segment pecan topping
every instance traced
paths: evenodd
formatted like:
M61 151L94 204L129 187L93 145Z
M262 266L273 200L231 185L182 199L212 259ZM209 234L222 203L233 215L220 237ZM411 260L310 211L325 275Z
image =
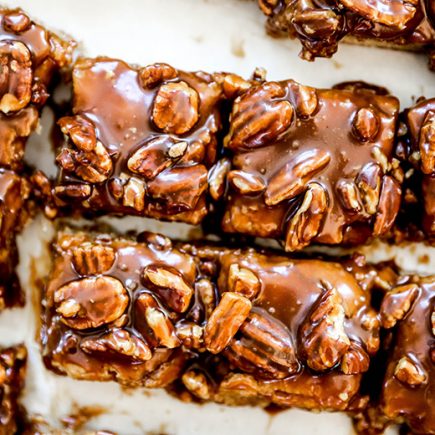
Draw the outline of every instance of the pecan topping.
M167 237L161 234L146 231L141 233L140 233L138 237L138 241L146 243L156 250L159 251L166 251L172 248L172 244L171 240Z
M419 148L421 157L421 164L423 173L428 174L435 174L435 111L429 111L426 115L423 125L420 132L419 144Z
M98 276L100 277L83 278L66 284L55 291L54 296L54 302L56 307L56 311L62 316L61 321L67 325L75 329L83 329L96 328L100 326L114 321L120 317L125 311L129 302L129 297L127 291L119 280L108 276Z
M278 138L281 134L285 132L290 125L293 117L293 108L289 101L283 100L285 96L285 91L278 83L271 82L255 87L253 87L235 100L231 117L231 129L226 140L226 145L231 149L239 148L244 149L257 148L265 145L270 141Z
M182 377L182 381L187 390L197 397L202 400L206 400L210 399L211 395L211 386L208 381L205 375L201 372L192 370L189 370L184 373Z
M215 78L218 82L222 82L222 85L224 94L228 99L233 100L238 96L246 91L251 87L251 83L250 83L239 76L234 74L223 73L223 82L221 74L215 74Z
M141 85L145 88L151 89L165 81L173 79L177 76L177 70L171 66L167 64L163 63L154 63L156 64L149 65L145 67L140 70L139 75Z
M155 99L152 113L153 121L157 127L166 133L170 133L180 135L187 133L195 125L199 118L199 98L198 93L185 82L181 81L175 83L173 82L164 84L160 87Z
M81 150L86 152L90 152L94 150L97 144L96 132L93 124L83 116L79 115L73 117L65 117L60 119L58 123L62 132L66 135L68 135L76 147Z
M217 307L213 312L209 319L205 329L205 334L204 339L207 350L214 354L220 353L230 342L248 316L252 306L251 302L245 296L231 292L224 292Z
M187 144L184 142L177 142L172 138L168 136L161 136L152 139L133 153L128 160L127 165L129 170L134 173L143 176L147 181L152 180L163 171L173 164L172 158L168 158L169 150L178 143Z
M129 177L127 183L123 186L122 197L122 202L124 206L133 208L139 212L143 211L145 207L145 192L146 186L143 180L135 177Z
M415 0L404 0L392 2L391 0L378 0L374 1L366 0L339 0L339 2L352 11L361 15L370 21L401 29L405 28L406 24L413 18L416 12Z
M362 207L359 200L358 191L356 186L354 182L348 180L342 179L337 182L336 188L339 198L342 205L345 209L350 210L356 212L361 211Z
M31 25L31 20L26 14L21 11L11 11L4 16L3 23L4 28L9 31L18 34L22 33L29 29Z
M328 205L328 199L327 194L322 186L317 183L309 183L307 191L301 204L294 215L290 220L287 229L285 244L285 250L290 251L298 250L308 245L320 232L327 209Z
M260 0L258 1L260 9L267 15L271 15L274 9L278 4L279 0Z
M264 190L266 186L264 181L262 177L239 170L234 170L228 173L228 180L240 193L245 194L252 194L258 193Z
M341 296L335 288L331 288L326 290L319 298L315 304L313 310L304 322L300 330L300 339L302 351L309 367L317 371L322 371L331 368L337 364L347 351L350 345L350 341L344 330L345 313L343 308Z
M144 341L133 335L128 331L120 329L115 329L96 338L86 338L81 341L80 347L83 351L89 354L100 353L104 355L106 353L114 353L128 358L134 361L145 362L151 359L152 355L151 350Z
M380 190L381 186L381 169L378 164L372 163L368 163L363 167L361 171L358 175L356 180L365 209L367 214L372 215L376 213L379 201Z
M176 332L177 336L181 341L185 348L190 349L204 350L204 328L192 322L186 322L176 326Z
M431 321L432 333L435 337L435 308L434 308L431 315Z
M208 174L208 178L209 190L211 196L213 200L218 201L222 197L225 192L226 183L226 179L227 175L230 170L231 166L231 161L227 158L223 158L216 163L210 170Z
M340 26L340 20L338 15L332 10L309 8L295 13L292 21L297 31L304 36L310 39L325 39L335 34Z
M229 291L241 294L251 300L255 299L259 292L261 287L261 284L259 279L254 272L244 267L241 267L237 264L232 264L229 269L228 276L228 289Z
M307 117L312 115L316 110L318 106L318 99L316 90L314 88L302 85L298 83L292 83L291 86L295 94L296 100L296 111L299 116L303 117Z
M0 41L0 48L0 111L7 113L22 109L30 103L32 82L33 78L32 73L32 64L30 51L24 44L18 41Z
M75 269L81 276L90 275L95 275L104 273L110 270L115 260L115 252L110 246L87 244L74 248L72 251L72 261Z
M383 176L381 192L373 232L374 236L379 236L384 235L392 228L400 208L401 200L401 187L391 176Z
M146 307L145 314L146 320L149 326L152 330L158 341L160 345L171 349L180 346L180 341L177 337L175 332L175 328L172 323L168 317L160 308L154 307Z
M232 340L229 347L230 351L231 359L235 365L248 372L255 372L267 378L282 379L298 371L299 364L295 354L294 348L289 330L278 320L269 315L265 312L251 312L246 320L241 327L237 338Z
M362 373L367 371L369 367L370 361L369 355L363 350L361 346L353 342L347 352L343 356L341 364L341 368L344 374L349 375Z
M180 272L173 268L167 266L149 265L144 270L143 274L145 282L153 288L158 296L164 301L166 305L178 313L183 313L188 309L193 293L193 289L185 280Z
M318 149L313 149L302 152L285 164L270 180L265 193L265 203L270 206L278 204L283 201L291 199L302 193L310 179L326 167L330 161L330 154L326 151Z
M56 186L54 190L55 195L60 198L71 199L75 199L84 200L90 197L92 193L92 188L89 184L79 183L74 183L76 184L71 184Z
M215 289L213 285L209 279L203 278L195 282L195 289L202 304L204 310L205 318L208 319L212 313L216 306L216 296Z
M401 382L411 386L416 386L427 383L427 375L424 369L420 364L406 356L401 358L395 368L394 373L395 377Z
M395 288L384 296L380 309L381 315L381 323L384 328L388 329L394 327L398 320L402 320L411 308L419 293L419 287L415 284L407 284Z
M363 141L370 141L374 139L379 130L379 120L376 114L373 109L367 108L361 108L357 112L353 121L354 132L357 138Z

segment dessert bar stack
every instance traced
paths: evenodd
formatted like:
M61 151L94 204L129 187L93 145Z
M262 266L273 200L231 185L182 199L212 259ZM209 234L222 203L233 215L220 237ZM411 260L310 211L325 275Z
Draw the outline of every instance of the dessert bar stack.
M0 212L5 249L0 258L1 292L11 298L18 293L14 272L17 260L14 236L27 216L23 202L28 197L54 221L56 236L51 247L51 270L41 289L41 356L48 370L80 380L115 381L127 387L163 388L183 401L347 412L360 433L377 433L391 423L407 424L414 434L435 434L435 276L404 275L393 263L368 263L357 247L378 240L394 243L405 241L435 242L435 100L420 98L412 108L400 108L399 100L382 87L356 81L339 84L329 89L318 89L290 80L268 81L260 69L248 79L224 72L184 72L162 62L142 67L108 57L86 58L72 56L73 41L64 41L34 24L21 10L2 10L2 23L5 33L0 61L2 138L0 156L4 156L5 187ZM259 2L275 28L302 39L305 57L333 54L338 40L346 36L396 46L430 51L434 45L431 2L339 2L341 7L325 6L323 2L284 2L270 0ZM38 169L22 165L25 138L37 127L39 111L48 98L50 80L61 71L71 79L72 95L68 110L56 119L63 138L55 144L57 176L51 179ZM204 235L214 235L214 240L177 240L149 231L145 219L142 233L123 235L108 227L67 227L63 218L94 218L104 215L144 217L203 226ZM320 254L304 249L318 245L351 248L354 254L344 256ZM0 433L13 433L14 414L0 412ZM267 249L255 245L255 238L275 239L281 248ZM0 372L0 387L9 392L11 383ZM13 382L14 400L20 383Z

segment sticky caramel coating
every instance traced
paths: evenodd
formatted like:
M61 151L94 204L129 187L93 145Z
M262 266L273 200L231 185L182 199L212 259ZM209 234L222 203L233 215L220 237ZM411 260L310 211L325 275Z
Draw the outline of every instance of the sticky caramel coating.
M37 128L39 116L38 110L43 106L49 95L51 82L54 74L62 68L70 64L74 43L60 38L34 22L20 9L0 9L0 61L1 65L0 84L0 166L15 169L21 169L25 143L28 137Z
M235 100L230 120L230 131L224 142L231 156L231 170L227 176L229 188L223 224L223 231L283 239L286 250L295 251L313 243L330 244L356 244L366 242L370 237L387 235L394 222L400 205L402 174L398 160L393 158L393 147L399 104L397 99L386 94L385 90L362 83L346 83L329 90L314 89L291 81L278 82L264 82L255 84Z
M78 60L73 71L73 91L74 95L73 116L60 119L59 124L67 139L58 152L57 162L61 170L54 192L58 206L80 207L94 213L110 213L145 216L166 220L198 224L208 211L205 199L208 186L208 171L215 162L217 150L217 135L221 128L219 107L223 97L221 86L210 75L201 72L189 73L178 71L166 64L155 64L141 68L131 66L122 61L106 58Z
M15 434L18 428L18 423L22 417L18 401L19 396L24 385L26 366L26 361L27 353L24 346L20 345L18 346L4 349L0 349L0 435Z
M270 33L274 35L286 36L299 39L303 47L300 54L303 59L312 61L317 57L330 57L338 50L338 44L344 37L346 41L403 49L428 52L430 68L434 69L435 45L435 9L431 0L336 0L327 2L316 0L257 0L261 9L268 17L267 27Z
M415 172L411 179L412 182L417 185L416 190L414 193L418 198L419 204L422 204L422 222L412 222L422 228L426 235L426 239L430 241L435 240L435 99L425 99L423 98L414 106L404 111L402 115L404 126L398 139L398 148L403 152L403 158L409 162L414 168ZM409 214L408 219L415 221L420 216L414 212Z
M390 329L393 337L391 341L389 359L382 394L382 409L388 418L399 422L406 421L414 434L435 434L435 315L435 277L414 277L402 278L396 288L386 294L381 307L381 314L382 326Z
M379 318L370 305L370 292L374 285L376 274L359 256L339 264L322 260L294 260L274 254L186 244L173 245L167 237L149 233L139 236L138 241L102 234L73 233L66 231L59 234L54 245L53 267L43 294L43 324L41 336L45 363L53 371L79 379L104 381L115 380L127 386L165 387L183 398L236 405L240 404L294 406L311 409L348 410L364 406L366 400L359 393L362 374L368 370L370 359L379 348Z
M30 193L29 185L26 179L21 177L12 171L6 170L0 168L0 278L0 310L8 306L18 304L22 302L22 296L20 291L15 269L18 263L18 255L15 238L17 234L22 228L28 216L26 205L26 200Z

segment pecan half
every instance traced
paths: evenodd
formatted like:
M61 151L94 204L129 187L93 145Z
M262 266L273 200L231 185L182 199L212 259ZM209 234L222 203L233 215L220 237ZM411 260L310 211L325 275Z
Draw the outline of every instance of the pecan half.
M79 115L72 117L64 117L59 120L58 124L65 135L68 135L76 147L81 150L86 152L90 152L94 150L97 144L96 130L93 124L86 117Z
M139 71L139 76L140 82L143 87L147 89L151 89L165 81L173 79L177 76L178 73L176 69L169 65L164 63L154 63L156 64L149 65L143 68Z
M345 314L341 296L335 288L328 288L317 300L311 313L306 319L302 325L299 332L302 353L309 367L317 371L321 371L329 369L336 365L346 353L350 345L350 341L344 329Z
M75 184L70 184L55 186L54 191L55 196L61 199L71 199L84 200L90 197L92 193L92 188L89 184L81 183L73 183Z
M205 330L204 342L208 351L214 354L220 353L230 342L248 316L252 306L251 302L245 296L232 292L224 292L218 305L208 320Z
M189 86L185 81L163 84L159 89L154 101L152 112L152 118L155 125L160 129L166 133L170 133L180 135L187 133L195 125L199 118L199 97L197 91Z
M212 387L205 375L201 372L193 370L187 370L183 375L181 379L184 385L188 391L198 398L202 400L206 400L210 399Z
M421 162L422 172L426 174L435 174L435 111L429 111L426 115L424 120L423 125L420 131L419 143L419 147L421 158Z
M286 94L285 89L275 82L269 82L251 88L235 100L231 116L230 131L226 139L226 146L231 149L246 149L257 148L265 145L270 141L278 139L281 134L285 132L290 125L292 120L294 111L290 102L283 99Z
M193 293L193 289L185 280L181 273L173 267L154 265L149 265L144 269L143 276L146 284L151 286L159 297L163 300L166 305L178 313L183 313L188 309Z
M134 177L129 177L127 183L123 186L122 195L122 203L124 206L133 208L139 212L144 211L145 205L146 185L144 181L138 178Z
M329 164L331 157L327 151L315 148L303 152L294 157L273 175L268 184L264 197L266 204L270 206L278 204L283 201L289 200L302 193L310 179L320 172Z
M216 294L214 286L209 279L203 278L195 282L195 290L204 310L204 318L207 319L210 317L213 311L216 307Z
M375 163L367 163L362 169L356 178L356 182L360 192L360 196L364 205L367 214L372 215L376 213L378 207L381 185L381 169L379 165Z
M7 113L22 109L30 103L31 97L32 79L33 81L31 53L26 45L18 41L10 41L4 40L0 42L0 111Z
M299 250L306 246L318 235L321 230L324 218L326 214L328 206L328 199L327 194L323 187L317 183L310 183L306 192L303 200L296 212L289 221L286 234L285 245L286 251L292 251Z
M376 136L379 130L380 124L379 118L372 108L361 108L357 112L353 121L353 131L357 139L364 141L372 141Z
M152 352L145 342L124 329L115 329L104 334L97 338L91 337L83 339L80 344L80 348L86 353L91 354L99 354L114 353L121 356L126 357L134 361L145 362L152 358Z
M352 11L375 23L379 23L388 26L394 27L400 29L404 29L409 21L416 15L416 4L418 4L416 0L402 0L398 1L384 0L378 0L374 1L370 0L338 0L342 5L348 8Z
M158 341L160 345L171 349L180 346L180 341L175 332L175 328L174 326L168 317L160 308L154 307L147 307L145 311L145 315L147 323L152 330Z
M369 355L365 351L361 346L354 342L352 342L350 347L344 355L341 362L341 368L343 373L347 375L357 374L365 372L369 369L370 359Z
M349 180L344 179L340 179L336 184L336 188L340 202L345 209L350 210L355 212L359 212L362 208L362 206L359 199L358 190L354 182Z
M228 180L240 193L245 194L253 194L261 192L266 188L265 180L260 176L243 171L239 170L234 170L228 173Z
M401 188L398 182L389 176L383 176L382 183L381 192L374 225L373 235L377 237L386 234L392 227L399 212L401 201Z
M292 340L290 333L287 327L278 320L267 314L264 310L251 312L248 317L239 330L238 336L231 341L228 354L233 364L245 371L255 373L266 378L281 379L299 371L299 363L296 357Z
M75 247L72 251L72 261L75 269L81 276L101 274L110 270L115 260L115 251L109 246L89 244L91 243Z
M249 269L244 267L242 267L237 264L232 264L229 269L228 274L228 289L229 291L241 294L251 300L255 299L259 292L261 288L261 284L259 279L256 274Z
M395 288L384 296L380 309L381 321L382 326L387 329L394 327L398 320L402 320L411 308L419 293L419 287L415 284L406 284Z
M5 29L11 32L18 34L22 33L28 30L32 23L29 17L23 12L19 10L14 10L16 11L11 11L5 14L3 21L3 25Z
M302 117L307 117L312 115L316 110L318 106L318 98L316 89L294 82L290 85L293 92L294 93L296 110L297 114Z
M96 328L100 326L114 321L120 317L125 311L129 303L129 297L127 292L122 283L118 280L112 277L106 276L85 278L73 281L61 287L54 292L54 302L57 312L62 316L61 321L67 325L75 329L83 329Z
M427 383L428 377L426 372L420 364L408 357L404 355L399 361L395 368L394 372L394 376L401 382L408 385L412 386L416 386Z
M208 174L208 179L209 191L211 196L213 200L217 201L224 195L226 186L226 179L227 175L231 168L231 161L227 158L223 158L216 163L210 170Z

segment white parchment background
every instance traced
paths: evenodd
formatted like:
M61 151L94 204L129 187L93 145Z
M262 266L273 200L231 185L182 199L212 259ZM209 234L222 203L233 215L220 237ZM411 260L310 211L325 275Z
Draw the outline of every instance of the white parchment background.
M144 65L157 61L170 63L182 69L211 71L228 70L248 77L256 66L266 67L270 79L293 78L307 85L327 87L344 80L363 80L387 87L400 98L404 108L420 95L435 96L435 74L427 70L425 57L414 54L364 47L342 46L333 60L318 60L313 64L298 60L299 43L291 41L276 40L266 36L263 27L264 19L253 2L246 0L61 0L2 0L2 4L22 7L38 20L53 29L66 31L81 43L80 51L90 56L107 55ZM7 311L0 314L0 345L7 345L24 341L29 348L29 366L24 401L30 413L39 413L53 424L72 411L73 404L103 406L107 412L89 422L87 428L106 428L122 434L161 433L173 434L326 435L348 435L352 433L351 421L344 415L325 413L315 414L297 410L286 411L273 416L259 409L222 407L212 404L199 406L181 403L160 391L144 391L126 392L114 383L81 382L53 375L43 368L35 338L37 316L34 309L35 289L30 278L31 265L36 263L41 274L45 274L48 264L46 241L54 235L51 224L39 216L18 239L21 257L19 272L23 286L26 290L28 303L24 309ZM417 245L395 248L377 245L364 250L371 260L394 258L407 270L435 274L435 249ZM178 238L187 236L188 226L159 223L144 219L116 219L116 228L159 231ZM30 140L26 159L53 173L53 156L48 150L44 127L42 133ZM426 255L429 261L418 261Z

